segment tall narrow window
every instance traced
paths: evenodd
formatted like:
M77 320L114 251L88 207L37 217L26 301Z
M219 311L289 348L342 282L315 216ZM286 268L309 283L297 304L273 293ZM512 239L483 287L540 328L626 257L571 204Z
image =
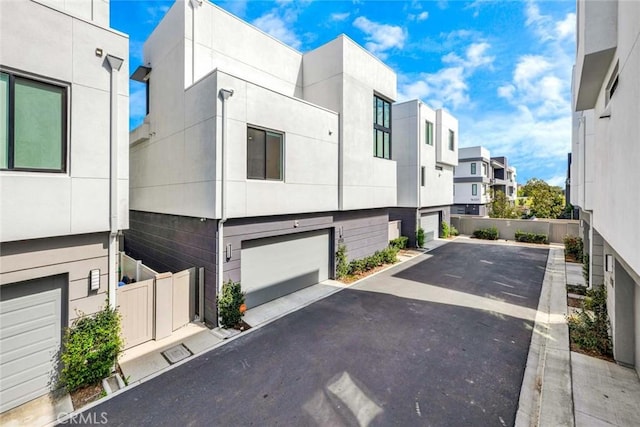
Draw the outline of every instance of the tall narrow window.
M477 196L477 184L472 184L472 194L473 196Z
M391 103L377 96L374 96L373 101L374 124L373 125L373 138L374 156L380 158L391 159Z
M0 151L0 168L11 170L41 171L50 172L64 172L66 167L66 87L54 85L6 73L0 73Z
M470 168L470 172L472 175L476 175L477 172L476 167L476 163L474 162L472 162Z
M283 134L254 128L248 127L247 132L247 179L274 180L283 180Z
M426 171L424 166L421 166L421 186L425 186L425 173Z
M454 151L455 147L455 135L454 131L450 130L449 131L449 150Z
M426 131L425 140L427 145L433 145L433 123L428 121L426 121Z
M483 162L482 165L482 174L483 176L487 176L487 167L486 163Z

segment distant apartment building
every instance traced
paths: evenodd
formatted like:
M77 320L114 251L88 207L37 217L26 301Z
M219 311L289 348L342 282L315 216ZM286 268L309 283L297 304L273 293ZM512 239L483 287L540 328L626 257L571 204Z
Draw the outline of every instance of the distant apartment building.
M390 219L402 220L402 235L409 237L409 243L414 246L417 227L421 227L425 232L425 241L440 237L441 222L449 222L450 209L453 204L453 169L458 163L458 121L443 109L433 110L418 99L393 105L394 152L392 157L397 163L398 200L396 208L390 209Z
M640 83L638 79L640 72L640 3L624 1L592 1L578 0L577 5L577 54L573 74L573 105L574 109L570 200L573 205L580 208L581 228L586 253L589 254L589 281L591 286L606 286L607 306L611 323L614 357L618 363L634 367L640 373L640 214L640 193L635 185L640 181Z
M109 28L109 0L91 0L77 2L16 0L2 3L0 17L0 161L0 337L0 413L45 394L55 387L63 329L79 316L98 312L108 301L115 306L117 233L128 226L128 53L129 37Z
M148 113L142 125L131 132L131 174L130 229L125 236L126 251L158 271L176 271L192 267L204 267L204 320L216 324L216 295L227 280L240 281L249 308L335 276L335 250L345 244L349 259L365 257L388 245L388 208L396 205L397 193L394 126L392 119L392 104L396 97L396 74L385 64L344 35L303 54L209 2L176 1L144 44L144 63L131 78L148 83Z
M515 202L517 195L517 177L516 168L509 165L506 157L491 157L489 150L481 146L459 148L458 166L454 170L454 205L451 210L451 214L485 216L489 215L490 204L492 200L492 194L497 191L502 191L510 202Z

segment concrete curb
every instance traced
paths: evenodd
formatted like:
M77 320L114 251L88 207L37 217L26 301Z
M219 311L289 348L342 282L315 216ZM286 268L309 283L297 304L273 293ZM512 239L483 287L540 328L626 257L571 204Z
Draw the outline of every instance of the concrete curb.
M566 299L564 254L562 249L552 247L549 251L548 259L528 355L519 401L515 424L519 427L546 426L574 426L572 386L568 328L566 320L567 310Z

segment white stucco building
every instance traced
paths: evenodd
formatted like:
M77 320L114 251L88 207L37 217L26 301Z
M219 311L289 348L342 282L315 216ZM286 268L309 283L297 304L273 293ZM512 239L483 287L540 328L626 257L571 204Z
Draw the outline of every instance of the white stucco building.
M0 193L0 286L0 413L45 394L56 386L57 364L63 328L81 314L90 314L102 309L108 300L115 305L117 232L128 227L128 44L128 37L109 28L109 0L78 2L16 0L0 3L0 116Z
M617 362L640 370L640 242L640 193L635 186L640 180L640 120L640 43L640 3L623 1L590 1L578 0L577 5L577 53L573 76L573 101L574 111L571 174L571 204L580 207L581 228L586 252L590 255L590 286L605 285L607 292L607 306L609 313L615 358Z
M516 167L508 165L508 160L505 156L492 157L489 150L481 146L459 148L459 163L454 172L454 205L451 210L452 214L487 216L489 212L493 192L502 191L510 202L515 203L517 196L517 178Z
M388 244L388 207L396 205L396 163L393 159L391 104L396 97L396 75L390 68L344 35L304 54L290 47L209 2L176 1L144 45L144 65L131 77L148 83L148 113L142 125L131 133L131 226L125 237L126 251L158 271L175 271L188 267L204 267L204 319L216 324L215 296L223 281L240 280L250 307L334 276L334 254L338 244L346 244L349 258L361 258Z
M418 227L423 227L426 241L439 237L442 221L449 222L449 216L453 200L453 169L458 163L458 121L443 109L433 110L418 99L393 105L393 136L394 145L393 158L397 163L398 201L396 208L390 210L390 219L402 219L402 235L409 237L411 246L415 244L415 234Z

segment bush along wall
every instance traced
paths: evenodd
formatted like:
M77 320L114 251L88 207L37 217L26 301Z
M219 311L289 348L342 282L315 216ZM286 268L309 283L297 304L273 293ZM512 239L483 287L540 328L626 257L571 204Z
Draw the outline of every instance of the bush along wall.
M424 229L420 227L417 231L416 234L416 243L418 248L422 248L424 246L425 240L425 234Z
M475 238L487 240L498 240L499 236L498 228L494 227L489 227L491 228L481 229L475 230L473 233L473 237Z
M123 349L123 341L120 335L121 330L120 315L117 309L111 309L107 303L103 310L92 316L81 316L73 322L71 327L65 329L63 350L61 354L61 360L63 365L60 379L61 385L65 386L68 392L72 392L82 387L99 383L103 379L110 375L119 355Z
M229 281L223 284L222 291L218 298L218 307L221 325L225 328L231 328L238 324L244 314L241 308L245 301L245 296L241 289L240 283L229 280Z
M540 244L548 244L548 236L545 234L540 234L536 233L524 232L519 230L515 232L515 240L519 242L531 243Z
M566 235L563 240L565 247L565 255L573 257L579 263L583 258L583 240L579 237Z
M394 239L389 242L389 246L395 247L399 249L404 249L407 247L408 237L404 236L401 236L395 239Z

